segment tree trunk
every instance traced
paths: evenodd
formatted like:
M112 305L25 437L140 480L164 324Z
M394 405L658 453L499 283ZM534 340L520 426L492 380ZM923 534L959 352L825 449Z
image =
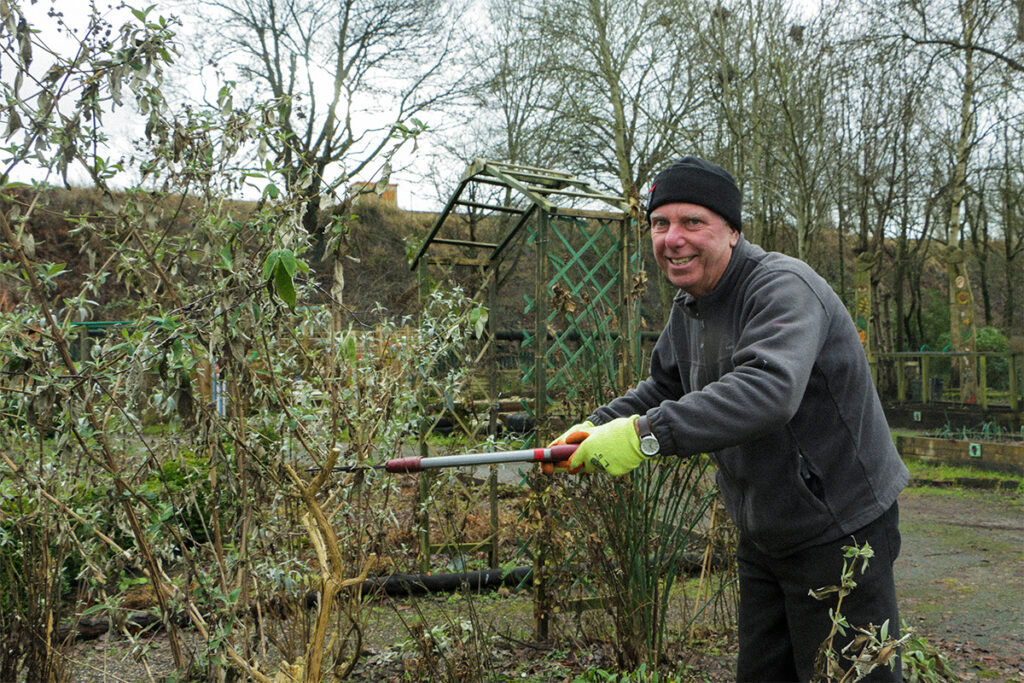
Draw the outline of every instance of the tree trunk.
M956 160L951 185L952 191L947 228L947 247L945 258L949 283L949 300L951 315L951 335L953 348L959 352L972 352L976 350L976 336L975 303L969 275L963 252L959 246L960 216L964 198L968 163L975 126L973 100L975 88L974 61L974 52L969 46L964 53L965 57L963 87L961 95L960 124L956 148ZM970 402L976 400L978 387L976 359L970 355L957 359L961 380L961 401ZM961 8L964 44L970 46L973 39L973 31L970 19L973 0L968 0Z

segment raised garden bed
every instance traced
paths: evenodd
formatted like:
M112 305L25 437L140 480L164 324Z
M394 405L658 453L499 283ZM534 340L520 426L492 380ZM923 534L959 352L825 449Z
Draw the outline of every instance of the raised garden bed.
M918 436L901 435L896 437L897 448L903 458L919 460L933 464L967 466L977 469L998 472L1004 472L1024 476L1024 442L1015 441L1001 442Z

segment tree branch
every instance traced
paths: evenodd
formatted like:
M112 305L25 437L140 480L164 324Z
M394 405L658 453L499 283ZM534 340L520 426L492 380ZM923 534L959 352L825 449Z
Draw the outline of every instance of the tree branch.
M933 39L916 38L903 31L899 37L912 43L919 46L924 45L940 45L949 47L959 50L974 50L993 57L1003 62L1013 70L1024 72L1024 64L996 50L981 45L973 44L965 44L952 39L937 38Z

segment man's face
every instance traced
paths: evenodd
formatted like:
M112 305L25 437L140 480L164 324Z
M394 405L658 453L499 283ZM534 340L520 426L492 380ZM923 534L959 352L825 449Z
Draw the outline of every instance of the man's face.
M689 203L669 203L657 207L650 215L651 234L654 253L659 266L673 285L696 297L704 296L715 287L725 270L739 235L721 216L702 206Z

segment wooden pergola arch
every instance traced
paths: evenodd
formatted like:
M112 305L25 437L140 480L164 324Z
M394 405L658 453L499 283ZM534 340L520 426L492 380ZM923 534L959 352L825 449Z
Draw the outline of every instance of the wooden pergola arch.
M601 190L567 172L477 158L468 165L457 186L412 259L411 267L425 277L428 267L441 268L440 282L458 267L474 267L482 271L484 284L474 295L491 313L481 358L488 360L490 384L488 405L500 405L496 348L499 342L516 342L529 351L530 366L521 368L522 378L532 386L522 394L529 398L534 422L542 437L546 432L546 421L553 397L563 393L569 381L567 369L587 360L614 358L618 380L629 382L637 372L639 329L638 281L642 283L637 213L624 197ZM516 328L503 319L500 286L505 269L523 266L522 259L508 257L521 248L529 251L533 285L522 312L529 318L529 324ZM460 235L459 213L502 226L495 239L486 241ZM462 253L452 256L451 247Z

